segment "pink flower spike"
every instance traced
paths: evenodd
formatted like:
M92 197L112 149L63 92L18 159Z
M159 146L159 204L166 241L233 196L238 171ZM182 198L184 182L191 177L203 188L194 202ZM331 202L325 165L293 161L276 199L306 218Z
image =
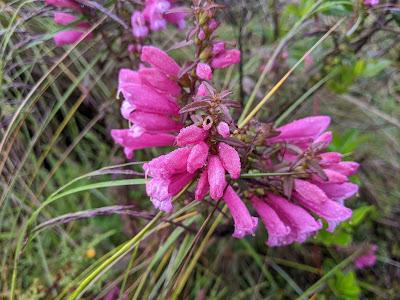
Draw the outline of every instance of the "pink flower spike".
M212 71L209 65L205 63L198 63L196 69L196 74L200 79L207 80L211 80L213 75L212 72Z
M155 68L140 68L139 73L140 79L147 84L164 93L167 93L172 96L177 96L181 94L181 89L179 85L174 81L170 79L163 73L159 69Z
M73 9L77 11L81 11L82 10L80 5L76 2L72 0L47 0L45 1L47 5L51 5L60 8L69 8Z
M217 131L222 137L226 138L230 136L230 132L229 125L225 122L220 122L217 127Z
M281 133L278 136L268 139L268 143L271 144L279 142L287 142L289 143L294 142L298 143L311 142L322 134L330 124L330 118L327 116L316 116L312 117L309 117L297 120L275 129Z
M199 142L199 143L195 145L192 149L188 158L187 166L187 170L189 173L193 173L204 166L207 160L209 151L209 148L207 144L203 142Z
M208 179L210 187L210 195L212 199L217 200L221 198L223 196L225 187L227 183L225 177L225 170L218 156L214 155L213 155L209 157L208 168Z
M219 157L225 170L230 174L233 179L236 179L240 177L241 167L240 159L239 155L236 150L232 147L224 143L220 142L218 145L218 151Z
M202 141L204 141L208 134L207 131L194 125L190 125L180 130L179 134L176 138L176 143L179 147L184 146L196 144Z
M240 51L237 49L229 49L231 50L226 50L222 52L215 57L214 57L212 61L211 66L216 69L220 69L228 67L234 64L236 64L240 62Z
M258 218L251 216L246 206L245 205L230 185L229 185L226 190L224 194L224 200L228 207L233 218L235 228L234 232L232 236L236 238L242 238L247 235L254 235L258 224Z
M134 11L131 17L132 34L136 37L140 38L144 38L145 37L149 34L149 30L146 25L144 17L142 13L138 11Z
M210 188L208 180L208 171L206 167L201 174L195 191L195 200L203 200L205 196L209 191Z
M177 77L180 69L179 65L165 52L155 47L151 46L144 46L142 50L141 59L142 61L147 63L157 68L163 72L167 75L173 77Z
M251 198L251 202L258 215L260 216L268 232L268 238L267 245L271 247L281 246L286 244L289 239L290 241L289 235L291 232L290 227L286 225L280 218L276 212L265 202L254 196Z

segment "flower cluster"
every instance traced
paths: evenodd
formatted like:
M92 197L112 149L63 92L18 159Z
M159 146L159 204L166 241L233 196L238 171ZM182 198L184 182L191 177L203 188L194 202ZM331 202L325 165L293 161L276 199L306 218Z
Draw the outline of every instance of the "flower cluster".
M145 163L143 167L148 178L146 191L155 207L168 213L173 210L173 197L192 183L194 187L194 198L199 201L209 196L213 201L222 201L227 205L234 220L234 237L241 238L255 233L259 221L250 211L257 213L268 232L268 245L272 247L286 245L296 242L302 242L323 228L323 220L327 221L327 231L333 231L337 224L351 217L352 211L344 206L344 200L356 194L359 187L348 180L357 171L358 163L345 161L340 153L326 151L333 134L327 130L331 119L326 116L317 116L301 119L277 128L271 123L264 123L256 119L239 128L233 109L240 108L240 103L230 99L231 91L217 91L212 84L215 69L222 69L240 62L240 50L228 48L228 42L217 40L216 30L218 26L215 16L219 6L211 2L196 1L193 10L194 27L188 30L187 39L191 39L195 49L194 60L179 64L165 52L152 46L146 46L141 49L141 67L136 71L125 69L120 70L118 91L124 98L121 107L121 115L130 122L129 129L114 129L111 133L116 143L123 146L127 158L132 158L134 150L162 146L178 146L175 150Z
M168 54L152 46L145 46L142 50L141 59L142 63L147 63L149 67L142 65L138 71L126 69L121 69L119 75L118 94L122 93L124 97L121 107L121 115L130 122L130 129L115 129L110 132L116 143L124 147L124 151L127 158L132 158L135 150L153 147L172 146L174 142L176 133L183 127L179 119L179 112L178 97L181 93L181 88L177 82L178 74L180 67Z
M145 0L144 9L141 11L137 10L132 13L131 19L132 33L134 37L139 38L144 38L148 36L151 31L159 31L165 29L168 22L176 26L180 29L185 29L185 19L186 13L182 12L178 12L166 13L173 5L173 1L169 0Z
M310 212L327 221L328 225L327 231L333 231L337 224L351 217L351 210L343 206L343 201L358 192L358 185L349 182L348 177L357 172L358 164L354 162L342 161L342 154L335 152L325 152L332 138L332 132L324 132L329 125L330 121L329 117L323 116L314 116L295 121L276 129L279 134L266 139L267 146L278 149L275 155L268 155L264 157L264 169L272 171L289 174L278 180L270 178L266 183L270 186L262 196L256 195L250 196L253 206L262 219L269 234L268 241L268 246L277 246L289 244L293 242L303 242L310 236L322 228L322 223L314 219ZM274 159L280 163L273 165Z
M83 16L84 8L80 4L75 1L71 0L46 0L46 4L54 6L58 8L67 8L72 10L80 15L80 18L72 14L64 12L54 12L54 20L55 24L66 26L78 22L73 27L73 28L60 31L54 37L54 41L57 46L61 46L75 43L76 41L80 39L83 34L91 27L90 23L86 21L78 21ZM90 33L87 38L93 37Z

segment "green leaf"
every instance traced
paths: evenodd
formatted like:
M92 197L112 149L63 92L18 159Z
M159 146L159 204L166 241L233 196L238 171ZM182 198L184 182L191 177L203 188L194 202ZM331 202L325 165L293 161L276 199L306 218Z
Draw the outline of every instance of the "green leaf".
M356 226L361 223L362 220L366 217L368 213L374 210L374 206L370 205L371 206L363 206L353 210L353 214L351 219L349 222L350 225L355 226Z
M366 65L363 73L362 74L363 77L369 78L374 77L378 75L386 68L391 65L391 61L389 60L384 59L381 59L377 60L369 60Z

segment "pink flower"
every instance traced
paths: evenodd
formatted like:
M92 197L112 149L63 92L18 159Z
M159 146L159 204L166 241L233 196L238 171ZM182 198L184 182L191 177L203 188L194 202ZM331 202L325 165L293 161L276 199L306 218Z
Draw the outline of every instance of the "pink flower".
M90 23L86 22L81 22L74 28L76 29L66 30L59 32L54 36L54 40L57 46L61 46L75 43L76 41L80 39L87 29L90 28ZM56 12L54 15L54 22L57 24L63 25L65 26L71 23L76 22L77 17L68 13ZM87 38L93 37L90 33Z
M209 191L210 188L208 180L208 170L206 167L201 174L195 191L195 198L196 200L200 200L204 199L204 198Z
M192 148L190 154L188 158L187 166L187 170L189 173L193 173L197 170L203 167L206 163L208 157L209 149L208 145L207 144L203 142L199 142Z
M72 44L79 40L84 33L82 31L72 30L65 30L60 32L54 35L54 41L57 46L61 46L68 45Z
M252 206L253 206L257 213L261 218L268 232L268 239L267 244L271 247L279 246L287 244L291 240L287 238L290 236L291 231L290 227L284 223L275 211L264 201L254 196L251 199Z
M121 113L124 118L130 121L131 125L126 138L122 143L120 139L113 138L117 143L123 146L127 157L132 158L134 150L148 147L163 146L172 146L175 139L174 135L183 127L179 119L179 113L180 108L177 102L177 98L181 93L181 88L171 75L179 71L179 65L163 51L156 48L147 46L143 48L142 55L143 61L152 65L152 68L147 68L142 65L138 71L126 69L121 69L119 73L119 78L117 96L121 93L125 99L122 103L121 108ZM155 140L151 142L145 140L150 137L155 138Z
M59 32L54 35L54 41L57 46L60 46L72 44L79 40L91 26L89 22L81 22L71 29L65 30ZM78 12L83 12L80 6L77 2L68 0L46 0L46 4L55 6L61 8L71 8ZM60 12L56 12L54 15L54 23L65 26L77 21L79 19L72 14ZM88 38L92 38L92 32L85 37Z
M229 209L234 221L235 231L234 229L233 237L238 238L242 238L247 235L252 235L254 234L258 224L258 218L251 216L248 210L245 205L229 184L224 194L223 198Z
M162 72L156 68L145 68L143 67L139 69L139 73L140 79L148 85L152 86L155 89L162 93L165 93L175 97L180 95L181 91L181 88L176 81L170 79Z
M300 144L309 144L317 138L326 130L330 123L330 118L326 116L315 116L298 120L277 128L275 129L280 133L278 136L268 139L268 143L271 144L282 142Z
M280 196L271 193L270 192L264 200L275 212L286 227L290 229L289 231L280 226L280 232L271 233L271 246L278 246L287 245L296 242L303 243L307 238L315 233L322 228L322 224L318 222L305 210L299 206L292 203ZM260 209L259 204L256 203L255 210Z
M213 155L209 157L208 166L208 179L210 187L210 195L212 199L217 200L221 198L223 196L225 187L227 183L225 177L225 170L219 157L215 155Z
M355 259L354 264L357 269L363 269L369 267L371 267L375 265L377 259L376 254L376 252L378 248L376 245L373 245L369 247L369 249L366 254L360 256Z
M173 208L172 201L173 196L180 192L192 179L196 175L186 172L187 164L191 149L189 148L180 148L167 154L154 159L143 166L147 176L151 176L152 178L146 185L146 193L149 195L154 207L166 212L171 212Z
M169 13L165 15L164 16L165 20L170 23L175 25L178 29L182 30L186 27L186 23L185 18L187 15L186 13L180 12L176 12L174 13Z
M217 130L220 135L225 138L229 137L230 136L230 132L229 125L225 122L220 122L217 127Z
M180 146L193 145L205 140L208 134L208 132L202 128L198 127L195 125L191 125L182 129L181 129L177 137L176 138L176 142L178 146Z
M138 11L134 11L131 17L131 20L132 32L135 37L142 38L146 37L149 33L149 29L147 27L145 23L145 19L142 13Z
M175 138L173 135L162 133L151 134L146 132L138 136L134 135L130 129L111 129L111 135L115 142L123 147L124 147L124 152L127 158L130 159L133 157L133 152L136 150L148 148L153 147L162 147L169 146L173 144Z
M224 143L220 142L218 145L218 151L219 157L221 160L223 166L233 179L236 179L240 177L241 167L240 158L238 152L232 147Z
M374 7L372 6L377 6L379 4L379 0L364 0L364 4L367 6Z
M75 1L71 0L46 0L46 5L51 5L60 8L69 8L73 9L77 11L81 11L81 7L80 4Z
M328 231L333 232L337 224L341 222L350 218L352 214L351 209L345 207L341 204L333 200L329 199L325 193L317 186L307 181L296 179L295 182L295 193L294 197L298 200L300 204L321 217L325 219L328 223Z
M216 69L219 69L226 68L234 64L236 64L240 62L240 51L237 49L232 49L228 50L225 50L221 52L216 56L212 59L211 66Z
M141 59L142 61L147 63L163 72L168 76L173 77L177 77L180 69L180 67L168 54L161 50L155 47L151 46L144 46L142 50Z
M196 74L200 79L207 80L211 80L213 75L212 72L211 68L208 64L204 63L198 63L196 69Z

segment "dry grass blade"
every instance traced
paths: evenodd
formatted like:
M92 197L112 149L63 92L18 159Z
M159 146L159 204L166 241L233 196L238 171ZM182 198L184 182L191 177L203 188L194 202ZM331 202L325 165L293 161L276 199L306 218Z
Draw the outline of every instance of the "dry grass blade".
M340 24L345 20L342 18L323 36L311 47L293 67L284 75L281 79L264 97L250 113L245 117L243 121L239 123L238 128L242 128L260 111L263 106L284 83L294 71L314 49L316 49L330 34L335 31Z

